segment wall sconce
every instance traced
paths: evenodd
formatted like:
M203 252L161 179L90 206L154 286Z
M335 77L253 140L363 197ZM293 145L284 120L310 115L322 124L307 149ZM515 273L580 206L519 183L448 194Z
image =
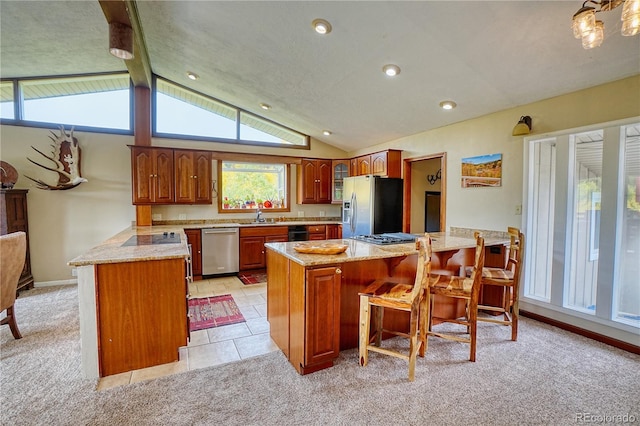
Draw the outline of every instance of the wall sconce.
M517 136L529 134L531 129L532 124L532 120L530 116L521 116L519 121L514 127L512 133L513 136Z
M133 59L134 56L133 51L133 31L131 27L117 22L111 22L109 25L109 52L116 57L127 60Z
M430 184L433 185L439 180L441 179L441 169L439 169L437 173L434 175L427 175L427 179Z

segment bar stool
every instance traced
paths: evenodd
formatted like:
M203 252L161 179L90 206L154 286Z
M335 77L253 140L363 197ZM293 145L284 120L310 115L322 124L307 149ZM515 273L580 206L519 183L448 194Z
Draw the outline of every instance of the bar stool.
M510 244L506 268L486 267L482 268L482 285L503 287L503 306L478 305L478 309L487 311L498 312L503 315L503 319L499 319L491 317L479 317L478 321L488 322L511 326L511 340L516 342L517 338L519 308L518 304L522 257L524 245L524 235L518 228L508 227L508 233L510 237Z
M415 280L413 284L396 283L384 280L375 281L360 293L359 356L359 364L365 367L368 363L368 350L408 360L409 366L408 379L413 382L415 375L415 365L417 354L424 358L426 337L426 318L424 314L426 307L425 291L429 281L431 261L431 239L426 232L424 237L420 237L415 241L419 253ZM410 312L410 327L409 334L383 328L383 314L385 308ZM408 354L381 347L383 332L409 338L410 345ZM373 337L369 334L373 328ZM370 325L373 316L373 327Z
M428 326L424 345L426 351L429 336L435 336L446 339L470 344L470 361L475 362L476 356L477 317L479 293L481 282L481 273L484 263L485 254L484 249L484 238L477 234L474 266L471 272L471 277L446 276L442 275L431 275L428 289L426 293L426 310L425 315L428 322ZM466 314L464 319L457 319L441 318L433 316L433 302L436 295L466 300ZM433 331L433 320L445 323L453 323L466 326L466 332L470 337L464 337L457 334L453 334Z

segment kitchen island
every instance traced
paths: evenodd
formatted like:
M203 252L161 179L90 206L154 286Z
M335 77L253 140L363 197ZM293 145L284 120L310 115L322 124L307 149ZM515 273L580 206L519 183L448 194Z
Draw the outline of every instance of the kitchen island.
M358 293L375 279L389 279L397 282L414 283L418 253L414 243L387 245L376 245L350 239L339 239L324 242L347 245L345 253L332 255L299 253L294 248L297 243L267 243L267 312L272 338L300 374L306 374L332 366L340 351L358 346L359 306ZM465 266L473 263L475 240L469 234L431 233L433 253L432 260L432 271L445 274L458 274ZM464 303L436 298L435 315L456 318L464 315ZM403 330L408 328L408 318L404 312L389 312L384 318L385 328ZM486 236L485 243L488 250L504 252L504 245L508 242L507 238ZM504 259L503 253L496 258Z
M187 345L188 327L186 299L187 295L186 264L189 254L186 237L182 227L170 226L155 226L151 227L132 227L127 229L67 263L77 268L80 321L82 367L85 378L96 378L179 360L179 348Z

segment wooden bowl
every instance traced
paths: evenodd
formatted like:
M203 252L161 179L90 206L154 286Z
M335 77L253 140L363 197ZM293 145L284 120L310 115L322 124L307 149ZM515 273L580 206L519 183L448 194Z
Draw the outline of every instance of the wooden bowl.
M345 252L348 247L347 245L334 243L312 243L309 242L305 243L301 243L297 244L293 247L297 252L311 254L319 254L332 255L339 254Z

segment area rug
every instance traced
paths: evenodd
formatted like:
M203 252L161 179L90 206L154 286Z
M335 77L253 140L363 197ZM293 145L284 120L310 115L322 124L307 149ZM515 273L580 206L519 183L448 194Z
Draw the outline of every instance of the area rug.
M194 298L188 300L190 324L190 331L194 331L226 325L245 322L245 320L243 316L231 295L216 296L203 298Z
M239 273L238 278L244 283L242 284L248 285L260 283L267 283L267 277L266 270L258 270L256 271Z

